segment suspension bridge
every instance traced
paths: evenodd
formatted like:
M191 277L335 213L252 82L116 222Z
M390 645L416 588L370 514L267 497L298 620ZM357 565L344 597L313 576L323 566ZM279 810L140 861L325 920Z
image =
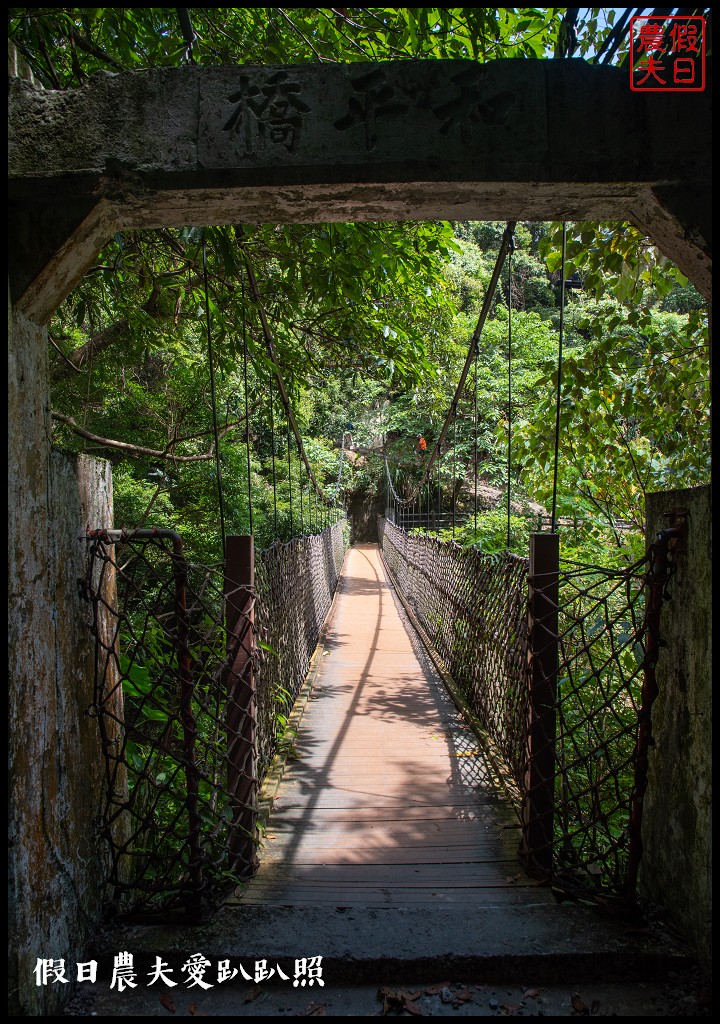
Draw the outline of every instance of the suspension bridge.
M477 360L479 339L504 264L512 259L514 224L508 224L452 401L419 480L397 491L385 456L389 514L378 519L379 545L348 548L348 527L341 501L345 432L341 439L337 480L329 494L316 479L298 427L250 260L245 253L248 284L259 314L271 369L269 399L278 393L286 421L290 530L301 534L256 552L252 536L228 537L220 514L224 561L216 567L189 563L179 535L163 528L90 532L86 595L92 606L96 649L95 704L108 773L103 831L111 852L110 878L119 912L162 915L180 908L193 919L229 900L252 905L384 906L544 904L556 897L633 903L642 848L641 825L659 638L659 614L680 526L666 529L639 562L622 570L560 562L554 497L549 532L532 534L529 557L510 553L510 437L508 448L508 551L491 555L407 527L431 513L433 471L458 412L470 370L475 363L474 422L477 451ZM293 514L292 432L297 449L296 508ZM213 365L210 313L206 303L209 362ZM558 411L562 364L562 321L558 362ZM216 463L219 504L222 511L220 459ZM252 523L248 432L248 506Z
M479 752L477 738L462 717L412 627L386 571L377 545L360 545L349 550L332 609L319 646L312 685L299 726L296 753L277 788L265 834L260 871L239 899L246 903L387 906L414 906L425 903L460 905L552 900L548 891L530 883L517 865L518 823L506 805L506 795L490 761Z
M471 963L482 971L477 942L502 970L512 952L518 978L528 978L525 951L557 952L556 977L579 951L601 969L586 903L632 909L640 867L643 895L657 900L709 950L709 581L709 497L702 499L676 579L670 579L683 525L670 526L637 564L615 571L564 562L555 549L556 508L526 554L489 556L452 542L468 502L438 506L433 471L459 482L453 440L462 414L466 450L472 354L421 479L401 479L387 446L389 486L377 551L349 549L340 468L334 485L308 459L268 325L263 325L268 356L255 364L256 378L266 374L273 477L289 500L272 504L272 539L253 540L249 410L246 402L248 537L228 536L214 395L213 425L221 541L201 565L167 527L113 530L109 470L51 451L46 323L116 231L242 220L275 224L347 219L557 217L631 220L709 296L710 247L702 229L709 168L704 99L633 94L619 69L583 66L583 61L502 61L460 70L455 61L247 68L248 90L290 91L306 111L287 139L270 130L252 147L227 130L238 68L165 68L161 74L101 75L72 92L36 88L12 57L12 112L11 436L11 624L11 998L22 1013L57 1014L70 985L36 985L29 956L75 959L101 917L155 920L165 932L135 930L113 950L179 955L209 948L210 929L167 930L166 923L231 920L232 935L213 942L219 958L326 955L355 973L362 957L376 985L411 951L418 970ZM676 588L690 616L673 634L672 676L651 768L667 774L645 794L663 597ZM344 622L376 623L375 605L403 623L355 658ZM617 969L648 978L635 944L606 937ZM465 101L476 90L489 110L498 94L507 108L497 124L481 124ZM376 118L378 89L400 97L408 114ZM158 1008L158 986L146 989L149 1013L175 1012L167 989ZM261 316L250 262L241 285ZM214 374L212 306L206 302L208 358ZM376 746L355 758L364 725ZM673 508L655 503L653 529ZM675 122L693 131L656 131ZM365 900L368 914L345 912ZM303 925L315 921L312 946Z

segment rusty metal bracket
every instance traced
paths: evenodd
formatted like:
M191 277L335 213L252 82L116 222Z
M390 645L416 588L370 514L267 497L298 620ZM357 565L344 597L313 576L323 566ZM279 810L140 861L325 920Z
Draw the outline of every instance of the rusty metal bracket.
M687 509L674 509L665 514L669 528L678 531L670 540L670 550L676 555L687 554L687 542L689 526L689 513Z

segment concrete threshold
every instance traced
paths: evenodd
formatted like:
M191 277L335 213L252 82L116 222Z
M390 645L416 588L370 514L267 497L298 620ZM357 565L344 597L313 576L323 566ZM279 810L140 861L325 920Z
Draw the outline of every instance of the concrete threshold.
M321 956L324 976L331 983L387 982L401 976L406 984L442 974L521 981L540 971L544 982L561 982L573 970L602 980L661 977L669 970L684 970L693 963L693 958L671 934L658 925L649 926L607 918L594 908L575 904L504 906L461 909L457 908L337 908L260 906L256 905L225 907L208 923L194 926L140 925L119 926L96 953L101 966L112 967L112 955L123 949L133 953L140 970L149 970L158 955L177 971L192 954L202 953L214 966L222 959L252 967L257 960L279 965L287 972L297 959Z

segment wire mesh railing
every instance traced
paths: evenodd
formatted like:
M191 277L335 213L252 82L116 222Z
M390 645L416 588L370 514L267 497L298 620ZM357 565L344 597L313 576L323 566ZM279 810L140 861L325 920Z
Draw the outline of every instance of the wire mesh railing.
M106 768L105 805L100 828L111 849L110 884L117 912L165 912L177 906L197 915L227 892L234 881L253 870L258 785L282 737L283 721L300 688L337 583L348 533L344 519L315 536L303 537L258 553L254 581L234 579L220 568L189 563L184 556L181 538L171 530L95 531L90 534L85 591L91 606L96 648L95 697L89 713L97 715Z
M642 801L647 783L647 752L651 739L651 706L656 694L655 667L660 647L660 613L672 568L670 555L678 531L663 531L638 563L619 569L556 562L550 568L535 557L525 560L509 554L489 555L427 536L409 535L381 518L378 531L385 560L397 588L408 603L465 699L503 759L517 790L517 808L523 828L522 857L531 873L544 877L562 894L605 898L633 896L640 857Z
M527 591L528 559L508 553L485 555L473 548L464 549L452 541L444 542L430 536L410 535L381 517L378 525L381 547L392 576L462 694L506 760L518 788L522 785L525 769L525 703L527 691Z
M284 731L285 721L298 695L336 588L347 544L347 529L345 520L318 534L301 537L284 544L278 542L261 552L256 567L256 631L260 641L260 667L257 686L258 716L258 764L260 779L264 776Z

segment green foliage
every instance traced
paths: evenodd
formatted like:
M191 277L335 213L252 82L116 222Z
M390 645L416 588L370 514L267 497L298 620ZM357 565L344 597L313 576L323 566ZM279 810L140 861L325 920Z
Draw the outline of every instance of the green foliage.
M418 59L453 59L483 61L510 58L541 58L554 54L564 39L563 8L507 8L358 8L338 9L298 8L185 8L185 23L178 8L9 8L9 34L43 84L53 88L76 87L97 71L140 70L153 67L176 67L182 64L283 64ZM599 9L593 9L577 23L581 52L586 53L598 47L611 29L598 18Z
M578 270L584 282L578 299L570 299L565 318L571 345L563 364L560 411L559 515L599 516L609 526L615 519L629 520L640 533L644 528L644 499L647 492L696 485L709 480L709 371L706 312L696 292L688 292L686 279L629 225L570 225L566 277ZM541 392L532 414L518 425L517 436L527 484L542 502L550 500L554 442L554 398L558 371L548 363L546 376L537 382ZM555 225L539 245L552 272L560 265L561 226ZM671 297L679 293L688 313L665 313ZM616 545L623 546L623 538L616 532Z
M475 547L487 554L510 550L519 553L527 553L529 534L537 526L532 517L510 514L510 541L508 545L508 523L506 510L499 509L479 513L477 519L477 531L474 526L474 517L470 516L466 521L456 527L454 540L464 547ZM452 530L445 529L438 532L439 540L453 540Z
M601 223L577 222L568 227L566 251L566 280L578 271L582 277L584 290L599 300L609 292L620 302L648 303L664 297L678 285L685 288L688 279L632 225L620 223ZM548 268L552 273L560 270L562 226L555 223L540 244L540 253L545 255Z
M427 337L439 336L450 315L449 291L442 271L456 243L448 224L331 225L206 230L210 317L223 484L228 532L249 532L243 337L249 353L247 402L250 409L250 474L256 539L261 546L319 523L324 514L314 495L310 504L304 468L301 474L293 440L288 482L286 423L275 383L272 418L269 401L271 369L258 315L245 275L245 256L252 262L275 339L278 356L314 472L332 501L338 500L339 441L348 421L348 394L364 390L359 382L370 377L378 394L392 383L418 382L432 365ZM52 326L52 341L81 371L75 374L53 348L55 411L79 420L89 434L157 452L106 450L116 466L116 515L118 523L137 526L158 520L181 531L197 560L214 562L220 559L217 486L212 448L213 430L203 278L202 232L190 230L118 234L102 253L97 265L57 313ZM73 429L57 421L56 442L78 450L103 451L103 445L78 438ZM410 297L410 316L403 313L403 302ZM344 487L352 482L346 465Z
M52 341L82 370L75 375L52 349L55 411L76 419L87 433L199 461L181 463L137 452L130 454L78 436L66 423L55 422L57 444L109 455L115 466L118 516L129 525L155 519L183 528L199 558L218 559L218 518L204 315L202 239L207 240L211 331L217 378L220 449L229 530L249 530L248 483L253 493L253 526L261 544L297 531L300 523L300 473L294 452L288 481L283 414L276 397L272 425L267 404L269 364L255 306L244 278L246 259L256 271L279 358L320 481L337 498L337 442L349 421L359 453L345 467L341 493L370 493L382 486L383 466L377 455L386 436L394 475L408 493L423 470L418 441L434 442L448 407L505 225L497 223L266 225L119 233L55 318ZM568 224L566 278L577 272L582 284L566 317L558 505L561 515L593 521L628 518L641 530L646 490L707 480L708 408L704 302L678 270L629 224ZM492 60L578 54L618 63L626 53L627 13L596 9L37 8L10 8L8 33L44 86L73 89L95 73L177 66L432 59ZM513 426L512 487L517 498L550 502L554 440L554 351L559 327L560 225L518 224L511 284L504 271L483 335L478 363L477 447L472 373L438 469L442 504L468 512L474 476L499 486L505 482L509 429ZM513 308L512 403L507 396L507 305ZM249 471L242 418L246 396L251 409ZM247 395L240 363L244 337L250 354ZM303 489L303 527L309 514Z

